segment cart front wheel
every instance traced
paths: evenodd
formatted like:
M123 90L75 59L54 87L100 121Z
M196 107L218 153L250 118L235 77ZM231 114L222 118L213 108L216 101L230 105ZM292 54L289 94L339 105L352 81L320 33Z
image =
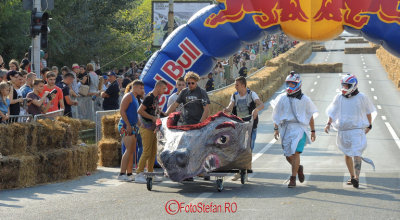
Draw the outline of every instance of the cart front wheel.
M145 180L147 180L147 187L148 191L151 191L152 190L152 186L153 182L151 177L149 177Z
M223 189L223 180L221 179L217 179L216 182L218 191L221 192Z
M247 176L246 170L242 170L240 171L241 183L244 184L245 184L246 180L246 174Z

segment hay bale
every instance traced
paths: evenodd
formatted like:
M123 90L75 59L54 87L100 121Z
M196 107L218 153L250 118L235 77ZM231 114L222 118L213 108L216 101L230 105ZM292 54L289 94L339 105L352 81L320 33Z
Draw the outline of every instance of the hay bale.
M104 139L104 138L98 143L99 159L99 164L100 166L109 167L116 167L120 166L121 156L121 143L113 139Z
M95 145L91 145L84 148L87 150L87 165L86 170L90 172L92 172L96 170L97 169L97 165L99 160L98 151L98 147Z
M73 166L72 161L72 149L55 149L47 152L42 153L38 155L39 157L39 168L37 178L37 183L42 183L53 182L67 179L74 172L72 168Z
M0 189L4 189L17 188L32 186L36 184L36 179L38 167L37 164L38 160L38 156L24 156L16 157L12 156L8 157L7 156L0 159Z
M70 125L70 130L71 134L72 144L75 145L78 143L79 137L79 132L81 129L81 122L79 119L75 119L68 117L64 117L65 116L61 117L57 117L56 120L57 121L63 122L69 125Z
M380 61L382 65L385 69L388 74L388 78L390 78L394 83L397 88L400 88L400 71L399 73L400 65L400 58L397 57L393 55L388 52L382 47L380 47L376 52L376 54Z
M35 122L31 123L27 123L26 125L29 132L27 132L27 153L33 154L37 152L37 146L38 138L40 138L38 134L38 126L42 126L41 125Z
M13 145L14 139L10 134L10 130L9 125L5 124L0 124L0 139L1 137L0 146L0 153L5 156L13 154L12 153L12 149L11 149Z
M345 48L344 53L347 54L375 54L377 49L379 49L379 47L375 46L373 47L365 47L349 48Z
M27 142L27 138L26 134L28 133L28 127L24 124L16 123L14 123L9 125L10 130L13 130L8 134L14 138L13 145L11 145L12 147L13 154L22 154L26 153Z
M44 119L42 120L38 120L38 123L42 125L44 127L41 127L39 134L37 147L38 151L46 151L52 149L59 148L63 148L64 138L65 134L67 133L65 129L60 124L49 119Z
M80 130L82 130L95 129L96 125L94 121L86 120L81 120L80 123L81 121L81 126Z
M107 139L115 139L120 140L120 136L117 129L118 123L120 116L119 114L115 114L113 115L107 115L102 117L102 137L106 138Z

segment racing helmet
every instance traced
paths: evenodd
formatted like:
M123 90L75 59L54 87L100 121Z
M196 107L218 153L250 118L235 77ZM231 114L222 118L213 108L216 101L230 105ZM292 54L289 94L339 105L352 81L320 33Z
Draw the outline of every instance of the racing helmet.
M287 77L285 81L286 85L286 89L288 95L293 94L297 92L301 89L302 81L299 74L294 71L291 71L289 75ZM294 84L294 87L289 85L290 83Z
M346 74L348 75L343 76L341 80L341 90L343 95L348 95L355 91L357 89L358 81L355 75L350 74Z

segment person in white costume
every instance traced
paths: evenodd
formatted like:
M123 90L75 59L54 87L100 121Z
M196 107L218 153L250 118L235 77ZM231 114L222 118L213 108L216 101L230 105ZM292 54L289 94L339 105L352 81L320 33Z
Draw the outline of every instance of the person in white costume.
M271 105L273 108L272 118L274 123L274 135L276 140L281 137L282 147L287 160L291 164L292 172L288 186L290 188L296 187L296 178L297 174L301 184L304 180L304 167L300 163L300 155L303 151L305 145L315 141L314 118L318 111L316 107L308 96L302 93L301 89L302 81L299 74L298 74L291 70L290 74L286 79L286 94L284 93L278 96L275 100L271 101ZM310 130L308 130L308 126L310 126Z
M359 187L359 178L361 167L361 161L362 159L374 166L371 160L360 157L367 146L366 134L372 129L372 114L376 114L376 110L372 102L363 93L359 92L357 87L358 81L355 75L347 74L341 79L342 93L335 96L332 103L327 108L326 112L329 117L329 119L325 128L325 132L328 133L331 126L338 131L337 138L337 143L338 147L345 155L345 161L351 177L347 182L347 184L357 188Z

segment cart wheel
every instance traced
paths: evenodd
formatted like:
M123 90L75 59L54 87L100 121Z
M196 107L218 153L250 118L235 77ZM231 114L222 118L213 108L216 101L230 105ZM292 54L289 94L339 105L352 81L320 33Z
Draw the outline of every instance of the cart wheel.
M245 170L241 170L240 172L241 182L243 184L245 184L246 180L246 176L247 174Z
M216 182L218 191L221 192L223 189L223 180L221 179L217 179Z
M153 182L151 177L147 177L147 187L148 191L151 191L152 190L152 186Z

